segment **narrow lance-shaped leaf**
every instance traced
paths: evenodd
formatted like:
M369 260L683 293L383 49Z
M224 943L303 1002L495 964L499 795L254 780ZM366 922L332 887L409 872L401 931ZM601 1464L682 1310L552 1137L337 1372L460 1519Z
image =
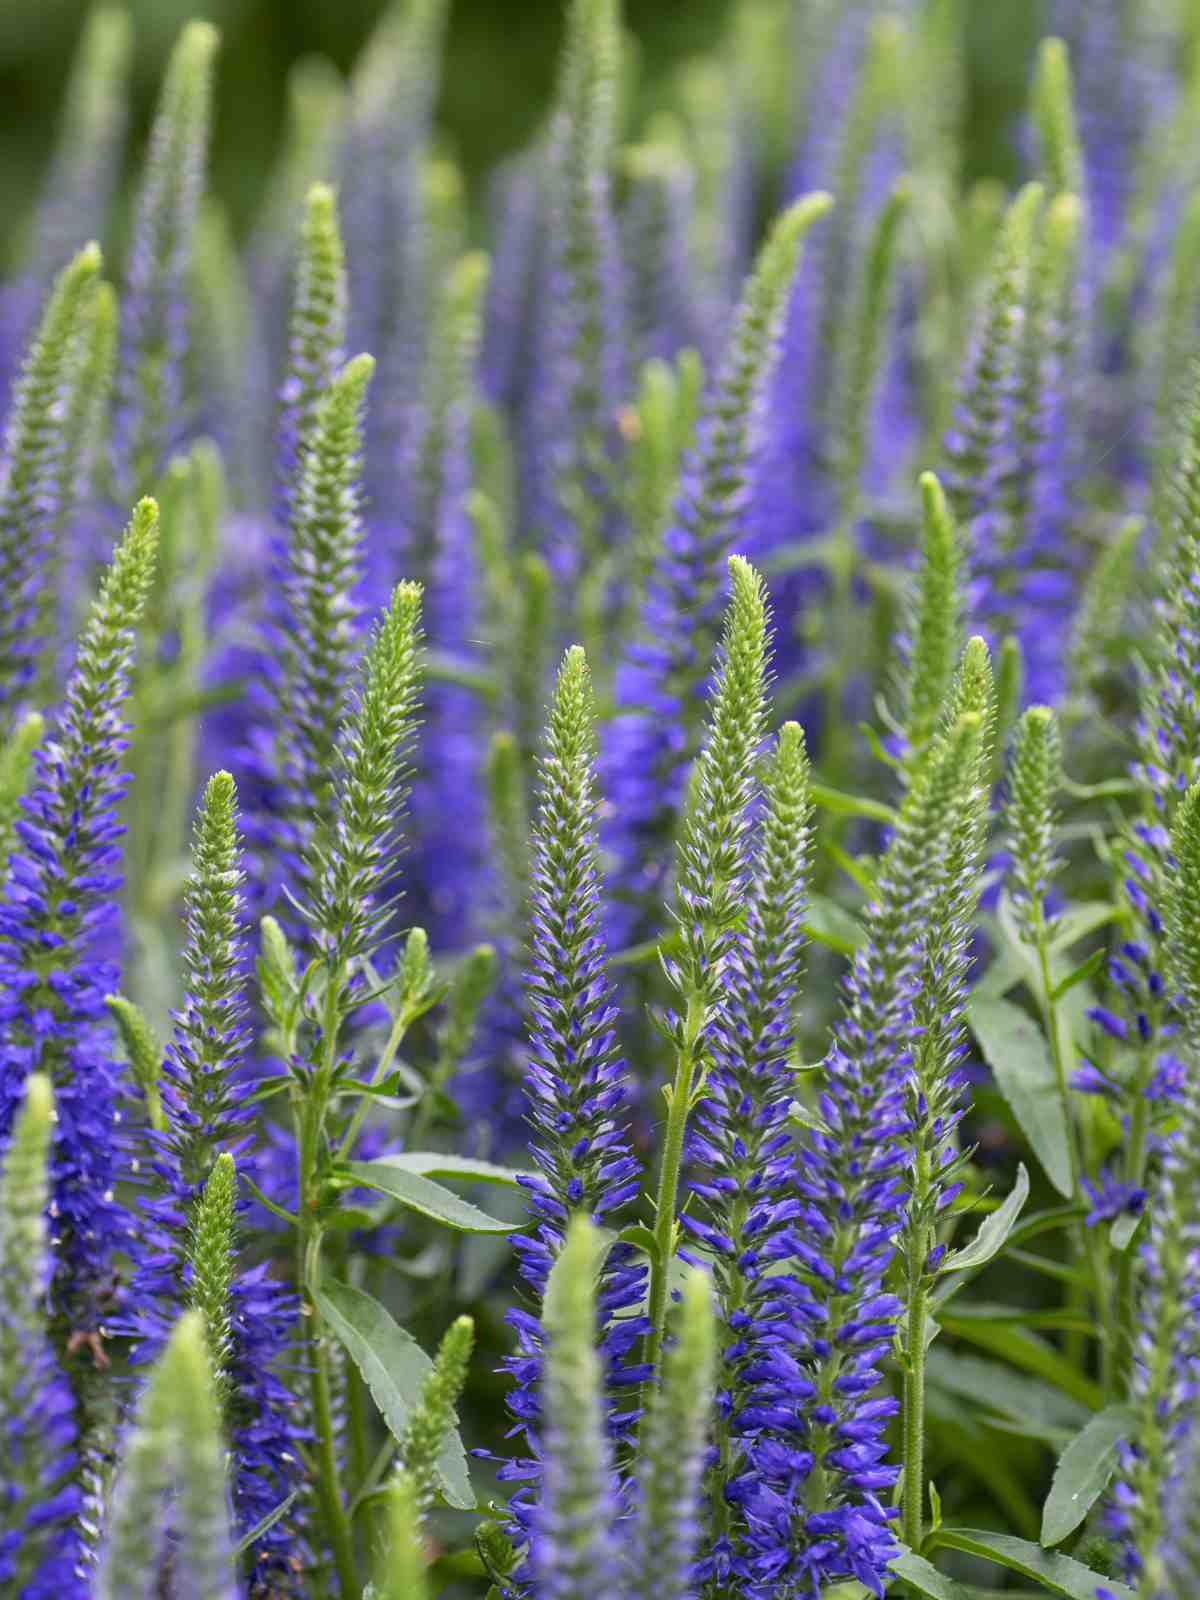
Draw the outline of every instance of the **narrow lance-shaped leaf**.
M356 1365L397 1445L402 1447L434 1366L412 1336L398 1326L384 1307L365 1292L327 1277L315 1294L321 1314ZM437 1455L438 1487L452 1507L471 1510L475 1503L465 1456L456 1428L443 1432Z

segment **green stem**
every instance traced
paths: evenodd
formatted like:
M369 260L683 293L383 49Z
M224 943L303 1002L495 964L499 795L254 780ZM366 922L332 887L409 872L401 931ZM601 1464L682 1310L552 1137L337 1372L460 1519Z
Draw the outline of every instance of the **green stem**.
M334 1435L327 1351L317 1312L313 1305L309 1322L307 1340L310 1369L310 1390L318 1460L316 1486L326 1533L332 1550L342 1600L358 1600L361 1590L357 1572L350 1526L342 1501L339 1468Z
M825 635L829 654L828 674L825 686L826 721L827 734L822 767L831 774L834 786L843 779L847 770L848 726L844 711L845 692L850 675L850 664L846 652L850 641L856 650L862 648L862 629L851 620L853 576L856 570L857 556L852 526L842 520L832 538L833 554L830 561L831 592L827 604L828 627Z
M1116 1318L1117 1348L1114 1354L1115 1374L1117 1381L1127 1372L1131 1360L1138 1319L1135 1297L1137 1253L1131 1240L1120 1254L1116 1302ZM1135 1080L1135 1091L1126 1156L1125 1182L1134 1187L1141 1187L1145 1176L1150 1126L1150 1107L1145 1092L1154 1062L1153 1051L1143 1050Z
M316 1491L325 1530L334 1561L341 1600L359 1600L361 1585L356 1566L352 1530L343 1497L333 1421L328 1351L316 1296L320 1275L321 1228L318 1220L320 1160L327 1104L336 1063L340 1025L339 1002L342 974L337 971L328 973L321 1039L322 1057L299 1117L299 1280L305 1300L304 1343L310 1375L310 1395L317 1456Z
M386 1077L411 1021L409 1013L405 1010L395 1021L381 1056L370 1081L373 1088L381 1083ZM369 1100L365 1095L356 1107L346 1133L337 1149L337 1160L345 1159L350 1155L369 1109Z
M903 1385L903 1526L905 1543L915 1552L920 1552L923 1534L925 1400L925 1346L928 1311L928 1294L923 1259L914 1260L922 1242L914 1236L910 1250L910 1275L913 1286L910 1292L908 1312L908 1346Z
M669 1280L676 1242L676 1210L687 1122L693 1095L699 1040L702 1032L704 1008L699 997L694 996L689 1003L685 1041L679 1056L674 1081L669 1090L668 1116L656 1203L654 1256L651 1263L648 1314L651 1327L646 1337L645 1359L652 1369L657 1370L664 1335L669 1293Z
M360 1513L370 1498L377 1490L380 1482L396 1454L396 1445L390 1434L380 1447L371 1465L362 1478L360 1485L351 1502L348 1513L352 1521Z
M1074 1116L1061 1041L1061 1032L1048 949L1048 931L1043 913L1039 906L1036 927L1036 943L1041 989L1041 1004L1069 1146L1073 1195L1080 1200L1080 1178L1084 1168L1080 1131ZM1073 1231L1075 1257L1086 1262L1090 1282L1091 1296L1098 1324L1102 1381L1106 1395L1110 1394L1115 1354L1110 1298L1106 1291L1107 1274L1099 1241L1082 1215Z

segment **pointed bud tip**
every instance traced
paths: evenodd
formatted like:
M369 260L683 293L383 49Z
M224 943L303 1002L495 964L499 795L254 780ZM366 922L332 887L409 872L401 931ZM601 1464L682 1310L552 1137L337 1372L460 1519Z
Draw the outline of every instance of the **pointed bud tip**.
M818 190L805 195L793 203L779 215L772 229L768 242L789 246L794 245L811 224L827 213L834 205L834 197L829 192Z
M336 206L336 188L328 181L316 181L311 184L307 192L305 201L306 209L310 216L321 218L332 217Z
M90 277L98 274L103 264L103 255L99 243L93 240L84 245L75 256L68 269L72 274L83 277Z
M1074 193L1066 192L1056 196L1048 208L1047 217L1048 226L1062 232L1074 232L1080 226L1083 215L1083 204L1081 198Z
M335 384L340 388L356 388L365 389L373 377L376 365L375 359L370 353L362 352L347 361L335 380Z
M179 38L178 50L196 65L206 66L220 46L221 36L217 26L204 19L193 19L184 26Z

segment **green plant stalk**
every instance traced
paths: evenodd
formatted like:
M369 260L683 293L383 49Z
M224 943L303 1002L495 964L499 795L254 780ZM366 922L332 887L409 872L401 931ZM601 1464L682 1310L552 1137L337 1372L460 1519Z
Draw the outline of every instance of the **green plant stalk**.
M910 1226L907 1244L908 1293L906 1346L903 1373L902 1467L903 1471L902 1522L904 1541L915 1553L920 1551L923 1533L926 1354L926 1332L928 1320L929 1277L927 1266L932 1229L919 1219L929 1192L932 1176L928 1152L918 1140L909 1213L916 1225Z
M919 1553L923 1534L925 1400L925 1344L928 1319L928 1291L923 1272L923 1259L915 1264L910 1253L910 1271L916 1266L920 1276L910 1294L908 1309L908 1349L903 1381L903 1531L905 1544Z
M1061 1032L1047 945L1047 929L1043 907L1039 904L1035 910L1036 951L1038 959L1041 992L1039 996L1067 1133L1071 1161L1073 1194L1078 1201L1083 1162L1079 1130L1072 1108L1061 1042ZM1099 1323L1102 1382L1106 1396L1111 1396L1115 1367L1114 1330L1112 1325L1110 1297L1105 1292L1107 1275L1102 1253L1094 1231L1081 1215L1071 1233L1076 1258L1086 1262L1094 1311ZM1070 1298L1073 1304L1079 1296L1073 1287ZM1068 1334L1069 1342L1077 1336Z
M676 1242L676 1211L687 1123L696 1087L696 1077L706 1009L700 996L693 994L689 999L684 1047L679 1054L674 1080L668 1091L668 1115L657 1194L654 1230L655 1250L651 1264L648 1309L650 1329L646 1337L645 1360L656 1371L662 1348L669 1298L669 1278Z
M341 1600L359 1600L361 1587L356 1567L352 1531L343 1498L333 1423L329 1364L324 1332L315 1296L319 1284L322 1229L319 1220L319 1157L340 1032L339 997L342 984L341 970L328 973L322 1022L322 1058L298 1120L300 1176L299 1196L298 1277L307 1301L302 1321L304 1346L310 1374L310 1397L316 1443L316 1493L325 1530L333 1556Z
M373 1088L384 1080L412 1021L411 1012L406 1008L396 1019L370 1081ZM337 1153L338 1159L347 1159L351 1153L369 1108L369 1103L365 1095L356 1107L346 1133L339 1145Z
M1128 1371L1131 1362L1138 1318L1135 1300L1137 1253L1131 1239L1120 1256L1117 1280L1116 1311L1116 1348L1114 1352L1114 1383L1119 1384ZM1144 1094L1154 1067L1154 1051L1145 1048L1140 1054L1135 1082L1135 1094L1126 1151L1124 1182L1135 1187L1141 1187L1145 1178L1150 1127L1149 1102Z

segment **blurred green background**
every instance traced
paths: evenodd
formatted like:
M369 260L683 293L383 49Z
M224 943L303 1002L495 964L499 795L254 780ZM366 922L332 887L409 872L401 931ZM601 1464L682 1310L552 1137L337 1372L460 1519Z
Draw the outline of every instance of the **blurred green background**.
M239 226L252 215L283 116L285 76L290 65L306 53L321 52L346 71L383 8L385 0L129 0L136 27L134 149L147 125L166 52L183 19L204 14L222 29L223 43L214 154L215 181ZM544 108L557 66L563 0L454 0L439 108L440 124L467 171L473 175L530 134ZM0 0L0 201L6 221L3 252L7 256L47 158L72 51L88 8L84 0ZM1037 32L1038 0L964 0L968 17L969 116L967 161L971 174L1010 172L1010 126L1023 94L1031 43ZM625 0L625 18L640 47L643 83L680 58L709 49L719 40L730 0Z

